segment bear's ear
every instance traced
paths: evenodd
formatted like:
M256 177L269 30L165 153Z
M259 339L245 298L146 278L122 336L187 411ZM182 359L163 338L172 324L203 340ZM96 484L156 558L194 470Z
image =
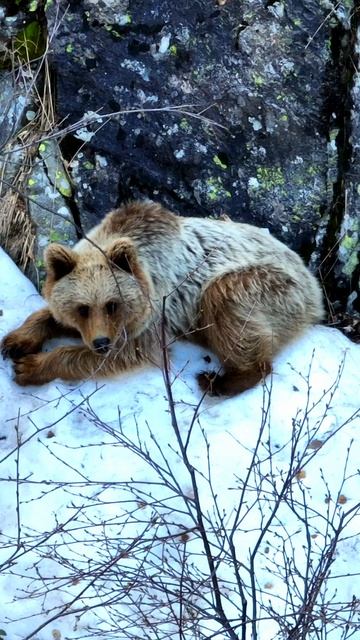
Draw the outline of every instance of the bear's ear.
M106 252L109 261L118 268L133 275L136 270L137 262L136 250L131 240L127 238L122 238L115 241Z
M49 245L44 254L45 265L48 275L52 280L57 281L72 271L76 265L77 257L74 251L67 247L55 243L50 245Z

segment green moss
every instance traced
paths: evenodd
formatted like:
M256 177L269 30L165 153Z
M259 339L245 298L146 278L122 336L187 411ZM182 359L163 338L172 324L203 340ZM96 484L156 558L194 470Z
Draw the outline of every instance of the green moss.
M94 168L94 164L87 160L83 163L83 167L88 170L93 170Z
M45 52L45 40L43 32L38 21L32 21L23 28L16 37L14 43L18 55L23 61L27 62L39 57Z
M31 0L29 4L29 12L33 12L37 10L38 6L38 4L37 0Z
M66 45L65 50L66 52L70 54L72 53L74 48L72 43L70 43Z
M44 142L42 142L39 146L39 150L41 153L45 152L47 148L47 144Z
M171 55L176 56L177 54L177 46L174 44L169 47L169 51Z
M257 172L257 178L259 182L261 188L265 190L271 190L277 187L281 187L285 184L285 180L282 171L281 167L258 167Z
M191 127L188 120L186 118L182 118L179 124L180 128L184 131L190 131L191 129Z
M282 114L279 119L280 119L280 121L286 122L288 121L288 117L287 114Z
M64 239L60 233L54 229L53 228L50 232L49 237L50 241L53 242L59 242Z
M213 202L226 198L231 198L231 193L224 189L222 181L220 177L209 177L206 181L206 191L208 199Z
M347 235L345 235L341 242L341 246L345 249L347 250L351 250L353 248L354 244L353 238L351 236Z
M72 195L72 191L71 186L64 171L58 169L55 174L55 186L60 193L65 197L69 197Z
M319 168L313 165L309 165L311 166L307 167L306 172L308 175L313 177L319 174Z
M264 78L261 75L257 73L253 73L252 75L252 79L256 87L261 87L265 82Z
M254 13L253 12L249 10L245 10L243 16L243 20L244 20L250 23L254 17Z
M295 220L293 221L298 221L303 218L303 205L299 203L294 203L293 207L292 208L292 218Z
M228 167L225 163L221 161L218 155L215 155L213 158L213 162L218 166L223 169L227 169Z
M342 269L345 274L349 277L351 277L358 265L358 238L357 234L351 235L345 235L342 239L340 243L340 247L343 251L344 257L346 257Z
M36 184L36 180L33 178L29 178L28 180L28 184L30 187L35 185Z

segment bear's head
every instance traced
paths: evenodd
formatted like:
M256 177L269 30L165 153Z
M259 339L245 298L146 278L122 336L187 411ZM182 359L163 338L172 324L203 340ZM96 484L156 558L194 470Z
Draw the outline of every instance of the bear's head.
M151 282L139 262L135 246L129 238L121 238L113 242L103 250L89 242L85 249L79 252L58 244L50 244L45 253L45 263L47 275L43 291L55 320L65 326L77 330L88 347L99 353L105 354L112 348L121 347L128 337L137 337L147 326L152 316L151 293Z

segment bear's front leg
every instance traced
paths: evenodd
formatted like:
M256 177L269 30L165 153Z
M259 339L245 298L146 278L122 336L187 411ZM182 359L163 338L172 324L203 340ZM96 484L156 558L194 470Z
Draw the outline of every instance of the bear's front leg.
M147 335L128 343L120 350L111 352L105 355L98 354L84 346L70 346L58 347L51 351L27 355L14 361L15 380L20 386L45 384L57 378L67 381L82 380L92 378L102 378L132 369L146 363L159 364L161 356L158 345L152 337Z
M47 383L57 378L68 381L79 380L92 377L94 375L105 376L110 374L114 369L114 363L113 359L104 357L93 352L85 346L68 346L64 347L59 347L49 352L44 352L26 355L25 356L14 360L15 381L20 385L24 386L31 385L39 385Z
M69 333L69 330L56 322L48 308L44 308L30 315L19 328L9 333L3 340L1 344L1 352L4 358L18 359L25 355L37 353L41 348L44 342L48 339Z

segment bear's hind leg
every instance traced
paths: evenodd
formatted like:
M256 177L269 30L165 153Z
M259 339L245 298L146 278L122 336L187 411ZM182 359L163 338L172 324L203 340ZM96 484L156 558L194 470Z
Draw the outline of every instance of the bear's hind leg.
M248 370L241 370L233 368L225 369L225 373L211 372L203 372L198 375L197 380L202 391L209 393L209 395L218 396L218 395L231 396L241 393L257 385L260 381L264 380L266 376L270 374L272 370L270 362L264 362Z
M217 372L202 372L198 378L201 389L213 395L235 395L253 387L271 372L273 355L278 351L279 341L274 334L264 306L264 289L270 282L264 283L253 277L257 270L250 269L226 274L211 282L204 291L201 301L198 325L202 340L214 351L221 361L221 369Z

